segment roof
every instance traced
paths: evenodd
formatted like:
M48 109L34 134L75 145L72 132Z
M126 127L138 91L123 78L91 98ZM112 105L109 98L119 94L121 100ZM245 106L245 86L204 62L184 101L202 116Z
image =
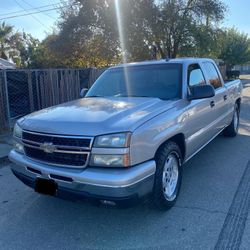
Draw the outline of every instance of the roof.
M182 58L170 59L152 60L148 61L136 62L124 64L118 65L110 68L128 67L133 66L141 66L154 65L168 63L179 63L183 64L196 63L200 63L206 61L212 61L212 59L206 58L194 58L189 57L185 58Z
M17 66L13 63L4 59L0 58L0 69L15 69L16 67Z

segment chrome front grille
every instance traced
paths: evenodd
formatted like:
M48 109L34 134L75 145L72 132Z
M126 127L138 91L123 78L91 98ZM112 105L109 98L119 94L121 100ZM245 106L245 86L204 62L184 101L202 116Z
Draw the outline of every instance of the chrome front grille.
M73 136L68 136L47 134L28 131L23 131L22 136L22 140L24 147L25 155L32 159L50 164L66 167L83 168L88 164L89 156L93 140L94 139L89 137Z

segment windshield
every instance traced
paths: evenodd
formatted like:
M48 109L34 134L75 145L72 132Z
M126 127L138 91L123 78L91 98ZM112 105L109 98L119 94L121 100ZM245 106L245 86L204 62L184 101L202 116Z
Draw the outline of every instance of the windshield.
M87 97L151 97L158 98L166 100L171 99L176 99L181 97L181 64L156 64L158 65L137 66L133 66L114 68L108 70L101 75L88 92Z

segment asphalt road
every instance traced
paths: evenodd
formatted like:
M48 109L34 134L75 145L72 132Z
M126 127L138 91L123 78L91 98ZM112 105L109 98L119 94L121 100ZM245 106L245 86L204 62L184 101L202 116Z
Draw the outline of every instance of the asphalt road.
M8 165L0 166L0 249L148 249L250 249L250 155L250 85L245 84L241 118L240 134L235 138L227 138L219 136L197 155L186 164L183 173L183 183L180 195L175 207L167 212L160 212L154 209L149 202L127 209L118 209L110 207L97 207L87 203L61 200L56 198L39 195L16 179L11 173Z

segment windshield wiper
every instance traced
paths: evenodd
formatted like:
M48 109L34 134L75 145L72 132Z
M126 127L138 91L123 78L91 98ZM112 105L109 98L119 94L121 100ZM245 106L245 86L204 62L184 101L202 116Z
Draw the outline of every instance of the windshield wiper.
M114 96L117 97L143 97L146 98L144 97L149 98L153 98L149 96L135 95L120 95L118 96Z
M105 96L98 95L95 95L91 96L86 96L86 98L90 98L99 97L103 97Z

